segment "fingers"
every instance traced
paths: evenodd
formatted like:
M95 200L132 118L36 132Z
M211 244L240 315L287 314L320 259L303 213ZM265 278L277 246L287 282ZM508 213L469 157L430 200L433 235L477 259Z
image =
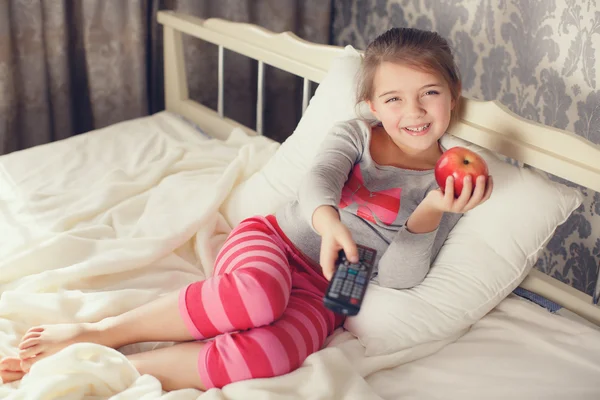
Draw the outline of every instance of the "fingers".
M332 277L335 270L335 262L338 256L338 251L336 247L331 243L327 242L324 240L321 245L320 260L320 264L323 270L323 274L327 280L331 280Z
M487 201L491 196L493 189L493 179L491 175L489 175L487 181L487 188L482 201L483 202Z
M471 176L467 175L463 180L463 187L460 195L454 204L454 210L459 212L463 210L467 204L472 195L473 189L473 185Z
M453 204L455 199L454 196L454 178L450 175L446 180L443 202L444 204L444 209L448 210L451 209L452 205Z
M340 222L333 228L330 235L322 237L320 256L320 263L323 270L323 275L330 281L335 271L335 262L337 261L339 250L343 249L346 256L351 262L358 262L358 250L356 244L352 238L350 231Z
M489 199L493 190L493 180L491 175L487 177L482 176L478 176L476 181L476 185L470 200L464 207L463 212L468 211L480 205Z
M344 238L342 243L341 244L347 259L353 263L358 262L358 250L356 244L353 240L349 234L348 237Z
M465 206L463 211L465 212L475 207L482 202L484 197L484 193L486 188L486 177L482 175L477 177L474 190L469 200Z

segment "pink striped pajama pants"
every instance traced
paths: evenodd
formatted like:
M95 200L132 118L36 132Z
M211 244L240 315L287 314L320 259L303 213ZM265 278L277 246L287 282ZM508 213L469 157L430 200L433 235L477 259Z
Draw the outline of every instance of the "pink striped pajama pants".
M343 318L333 313L323 306L323 298L328 282L321 273L321 269L296 249L279 228L274 216L248 218L231 232L216 259L213 277L193 283L181 291L179 304L181 315L192 335L198 340L214 339L206 342L199 355L198 368L201 381L208 388L220 388L229 383L254 378L272 377L282 375L298 368L307 357L321 348L327 336L343 323Z

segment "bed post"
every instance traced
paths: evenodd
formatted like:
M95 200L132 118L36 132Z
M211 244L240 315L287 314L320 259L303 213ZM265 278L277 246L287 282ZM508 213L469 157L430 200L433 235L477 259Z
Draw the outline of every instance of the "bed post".
M184 114L179 106L189 98L183 50L182 36L181 32L177 31L173 28L167 25L163 26L164 32L164 53L165 89L165 108L169 111Z

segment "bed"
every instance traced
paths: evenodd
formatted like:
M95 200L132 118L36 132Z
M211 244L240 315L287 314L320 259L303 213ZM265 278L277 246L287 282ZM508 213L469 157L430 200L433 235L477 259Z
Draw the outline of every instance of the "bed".
M294 148L294 139L282 145L262 136L262 90L265 64L282 69L304 78L303 120L297 130L314 128L306 120L319 112L320 88L310 100L311 82L327 85L341 76L330 72L347 49L308 43L290 34L274 34L258 27L219 20L203 20L167 11L157 15L164 29L166 110L71 138L0 157L0 356L15 355L19 339L31 325L77 321L95 321L130 309L211 274L215 255L234 224L246 215L269 210L286 197L268 193L258 184L275 185L260 173L279 164L284 149ZM392 298L394 303L427 307L392 321L384 311L378 318L358 320L334 332L322 350L310 356L298 371L276 378L240 382L204 393L191 389L165 393L153 376L139 376L123 355L172 343L139 343L115 350L92 344L75 344L36 364L22 381L0 385L0 399L73 399L96 398L133 399L520 399L596 399L600 397L600 309L592 304L591 297L531 268L537 253L527 254L526 266L517 265L492 242L489 250L500 254L498 276L481 294L487 296L483 306L466 314L451 301L423 305L425 294L437 292L454 264L438 263L421 289ZM464 99L462 118L449 133L458 141L508 158L518 173L527 165L600 192L600 149L580 137L518 118L495 103ZM250 128L224 117L222 97L224 48L258 60L257 126ZM214 111L188 98L181 40L184 33L215 44L219 47L219 106ZM457 232L439 258L450 259L461 250L462 238ZM393 330L389 348L381 348L381 319ZM528 246L535 229L523 230L524 240L510 240L508 245ZM448 318L445 323L421 321L432 312ZM494 261L486 259L484 279L493 273ZM371 307L377 307L377 288L370 288ZM285 174L283 189L292 189L294 178ZM549 239L544 236L531 245L537 249ZM486 216L480 214L466 221L475 224ZM380 301L388 301L393 294L380 294ZM291 159L300 170L305 160ZM579 203L573 203L563 212L563 217ZM510 279L510 285L494 286L503 280ZM548 232L565 219L558 218ZM454 290L444 282L443 290Z

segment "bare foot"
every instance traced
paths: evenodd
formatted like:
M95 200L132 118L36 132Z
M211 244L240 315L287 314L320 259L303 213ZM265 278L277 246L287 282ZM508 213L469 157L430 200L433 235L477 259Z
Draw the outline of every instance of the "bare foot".
M29 329L22 339L18 347L20 348L19 356L22 361L22 366L25 372L28 372L32 364L48 356L56 353L66 347L74 343L87 342L102 344L99 340L100 336L96 325L87 323L74 323L72 324L65 324L47 325L36 327Z
M21 366L21 359L18 357L4 357L0 362L0 377L2 383L8 383L19 380L25 375L25 373Z

